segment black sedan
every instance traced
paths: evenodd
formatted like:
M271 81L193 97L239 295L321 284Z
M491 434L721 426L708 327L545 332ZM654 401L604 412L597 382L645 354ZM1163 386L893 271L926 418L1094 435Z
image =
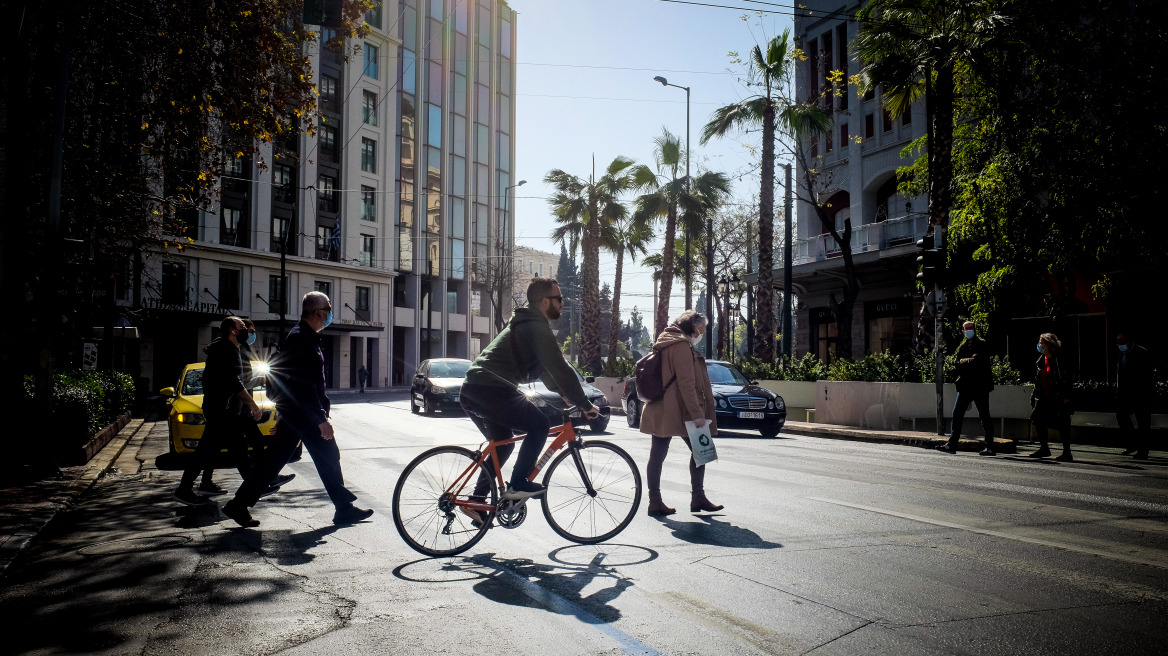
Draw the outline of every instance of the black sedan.
M422 412L428 415L437 410L461 410L459 399L461 387L467 371L471 364L471 360L445 358L426 360L420 364L413 380L410 393L411 401L411 411L416 414Z
M576 371L575 373L589 401L600 410L600 415L596 419L588 420L579 409L574 409L570 416L574 427L587 426L592 432L601 432L606 429L610 419L610 407L609 402L602 392L590 384L595 380L593 376L583 377ZM520 386L523 391L528 394L535 405L548 416L553 426L562 424L563 398L549 389L541 381L537 380L533 383Z
M777 436L785 423L786 417L785 403L781 396L747 380L732 364L722 361L707 361L706 366L716 403L716 419L719 430L740 428L758 430L765 437L772 438ZM636 396L636 379L630 378L625 384L623 400L629 427L639 426L643 403Z

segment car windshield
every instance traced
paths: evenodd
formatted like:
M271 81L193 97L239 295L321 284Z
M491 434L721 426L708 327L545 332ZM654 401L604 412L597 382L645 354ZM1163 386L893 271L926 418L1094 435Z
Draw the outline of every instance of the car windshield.
M187 371L182 383L180 394L186 396L199 395L203 395L203 369L192 369Z
M430 378L464 378L470 365L470 362L432 362L429 371Z
M706 365L711 384L746 385L750 382L744 376L733 367L722 363L707 363Z

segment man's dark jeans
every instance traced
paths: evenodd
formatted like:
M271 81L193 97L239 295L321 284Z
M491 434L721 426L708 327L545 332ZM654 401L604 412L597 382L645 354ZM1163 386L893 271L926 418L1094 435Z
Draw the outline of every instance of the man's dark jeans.
M324 440L318 425L301 422L293 423L281 418L277 426L277 430L268 448L252 469L235 495L237 501L246 506L253 506L289 460L298 442L302 442L309 453L328 494L335 507L340 509L352 504L356 496L344 486L339 449L336 440Z
M1150 430L1151 420L1151 400L1139 399L1129 399L1117 398L1116 416L1120 431L1121 441L1125 448L1134 449L1141 454L1146 454L1150 448L1151 438ZM1133 413L1135 416L1137 428L1133 427L1132 418Z
M244 432L243 418L238 415L223 413L215 414L205 414L206 424L190 464L184 471L179 488L192 488L200 473L213 471L222 449L227 449L231 462L245 478L250 472L252 465ZM210 482L210 475L205 473L204 482Z
M523 394L516 389L507 387L464 383L460 392L460 404L483 434L491 441L505 440L515 436L515 431L526 434L513 469L511 481L526 480L546 442L550 427L549 418ZM480 476L474 492L475 497L484 497L489 488L488 475L485 471ZM500 467L504 464L514 448L514 443L497 447ZM490 475L494 475L493 463L488 463Z
M949 442L950 446L956 446L961 434L964 417L971 402L976 405L984 430L986 448L992 448L993 440L993 421L989 412L989 392L984 392L979 394L967 392L958 392L956 398L953 410L952 429Z

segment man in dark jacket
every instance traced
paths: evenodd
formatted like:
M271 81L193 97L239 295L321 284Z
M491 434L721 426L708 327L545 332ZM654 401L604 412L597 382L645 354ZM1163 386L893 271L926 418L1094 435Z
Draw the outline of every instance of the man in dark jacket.
M1123 455L1133 455L1137 459L1147 459L1150 446L1150 424L1154 385L1154 369L1149 355L1146 349L1138 345L1124 333L1118 333L1117 338L1117 346L1121 352L1116 371L1116 415L1120 430L1121 438L1127 449ZM1133 436L1133 427L1131 417L1134 413L1138 427Z
M205 420L205 427L196 449L192 463L185 470L178 488L173 495L174 499L188 505L201 505L207 500L193 492L193 484L202 471L213 468L215 459L222 449L226 447L241 475L246 476L250 473L251 465L245 442L240 429L239 416L244 405L248 408L253 419L259 421L261 411L242 382L243 368L239 345L247 340L248 330L240 318L232 316L223 320L220 327L221 335L206 348L207 357L203 374L203 399L202 408Z
M590 420L596 418L600 412L588 400L574 372L561 353L548 322L559 318L563 300L557 280L545 277L535 277L527 288L528 306L515 309L508 325L475 360L468 371L460 393L460 403L483 434L492 441L510 439L515 429L525 434L509 485L503 496L512 499L522 499L544 493L543 485L527 480L546 441L550 426L547 417L518 389L518 385L539 378L551 390L582 409ZM490 487L485 473L480 476L473 495L482 499ZM498 446L499 465L505 464L514 444Z
M970 404L976 404L985 435L985 447L979 454L983 456L993 456L993 422L989 410L989 395L993 388L991 365L988 346L983 340L976 336L974 324L968 321L963 324L964 339L956 351L956 387L957 395L954 403L951 434L948 442L937 447L938 450L948 453L956 453L956 448L961 435L964 416Z
M367 518L374 512L353 506L356 496L344 486L339 450L329 418L330 402L325 393L324 357L319 333L333 321L332 304L324 293L310 292L302 299L302 314L299 323L290 331L282 348L272 360L268 376L269 394L275 403L279 417L273 440L263 457L251 471L231 501L223 506L223 513L243 526L257 526L260 522L252 517L248 509L255 504L278 472L288 461L298 442L302 442L310 454L328 494L336 509L333 521L337 524L355 523Z

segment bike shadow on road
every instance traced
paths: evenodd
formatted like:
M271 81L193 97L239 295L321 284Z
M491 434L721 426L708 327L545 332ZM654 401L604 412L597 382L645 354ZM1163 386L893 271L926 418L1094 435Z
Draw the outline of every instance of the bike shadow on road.
M672 531L674 537L693 544L739 548L760 549L769 549L782 548L782 544L765 540L753 531L720 519L717 515L694 515L698 522L682 521L671 516L654 516L657 520Z
M605 562L606 553L599 549L586 564L574 564L556 556L558 550L551 555L556 564L539 563L527 558L499 558L493 553L477 554L473 556L439 561L428 559L400 566L393 573L403 580L452 582L478 579L472 588L478 595L497 603L539 609L573 617L587 624L605 624L620 620L622 613L610 604L634 583L632 579ZM625 562L622 566L647 562L656 558L657 554L653 550L637 547L648 555L636 557L635 562ZM408 568L438 566L437 571L406 573ZM609 583L597 589L595 583L609 578ZM588 595L582 594L585 589L591 590Z

